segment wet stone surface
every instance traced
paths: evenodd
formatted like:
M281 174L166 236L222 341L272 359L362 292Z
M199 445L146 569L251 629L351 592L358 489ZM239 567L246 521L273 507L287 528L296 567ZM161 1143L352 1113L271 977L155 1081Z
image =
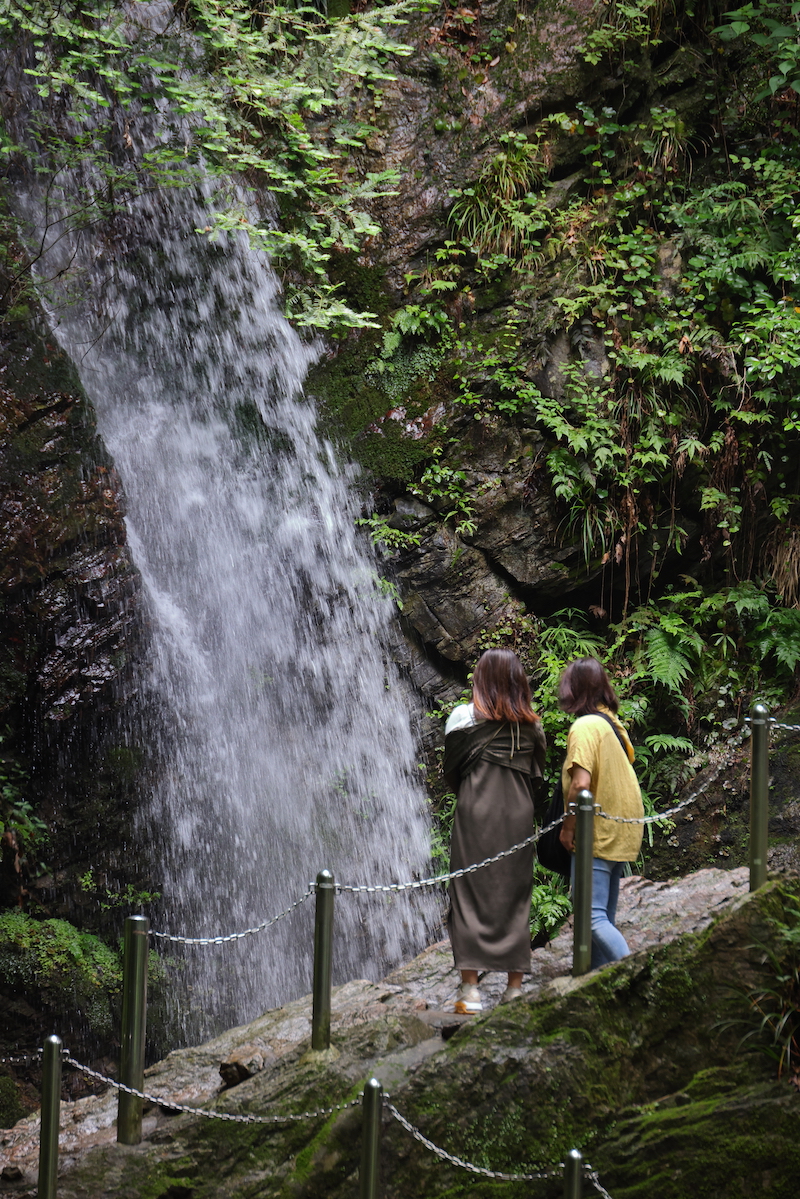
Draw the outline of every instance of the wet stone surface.
M357 979L334 989L332 1004L332 1048L328 1052L331 1064L358 1077L366 1063L380 1061L384 1085L394 1088L460 1026L472 1018L455 1016L453 1006L458 979L447 940L433 945L377 983ZM232 1029L203 1045L174 1051L146 1071L144 1092L180 1104L197 1107L219 1097L219 1110L229 1110L245 1089L309 1059L312 1005L310 994L267 1013L247 1025ZM746 868L728 871L708 868L676 881L656 882L634 876L622 881L617 921L633 952L652 950L687 933L700 933L724 912L732 911L748 896L749 880ZM94 1147L115 1144L117 1092L109 1087L106 1093L62 1104L61 1169L66 1171ZM38 1164L39 1118L36 1114L19 1122L12 1130L0 1131L0 1167L13 1167L23 1172L17 1182L4 1182L4 1193L24 1194L35 1180ZM524 997L571 989L572 930L569 922L550 945L533 953L531 975L524 981ZM166 1108L145 1104L143 1139L158 1142L177 1117ZM505 975L489 974L480 982L486 1010L496 1005L506 985ZM219 1071L223 1063L242 1063L244 1082L226 1088ZM348 1044L341 1061L337 1041Z

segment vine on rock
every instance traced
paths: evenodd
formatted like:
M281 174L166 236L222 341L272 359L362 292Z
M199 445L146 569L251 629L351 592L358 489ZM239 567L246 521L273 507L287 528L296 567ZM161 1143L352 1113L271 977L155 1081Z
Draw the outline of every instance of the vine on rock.
M63 171L80 164L91 167L91 182L67 220L79 227L116 212L143 189L187 186L212 177L217 180L203 233L213 238L242 230L283 269L287 313L298 325L337 331L374 324L373 314L352 309L340 298L327 270L332 254L353 251L380 230L369 215L369 202L393 187L395 173L358 171L352 159L375 129L354 113L354 96L369 95L373 112L380 107L380 86L392 77L391 60L411 52L395 35L419 0L409 0L328 20L316 6L273 3L254 6L244 0L184 0L176 5L102 0L88 7L80 0L56 4L49 0L1 0L0 45L18 70L12 87L6 77L0 147L12 162L23 159L55 184ZM140 150L142 129L157 116L161 131L154 149ZM20 137L17 116L27 106L27 87L33 87L37 102ZM260 210L247 186L273 197L270 211Z

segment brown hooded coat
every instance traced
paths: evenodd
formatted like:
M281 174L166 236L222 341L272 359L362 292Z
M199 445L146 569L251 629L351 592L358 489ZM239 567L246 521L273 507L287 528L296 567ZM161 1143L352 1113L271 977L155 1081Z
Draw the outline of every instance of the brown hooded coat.
M540 722L529 724L480 721L472 727L457 729L446 735L443 769L446 779L458 794L452 835L450 867L454 871L492 856L531 836L535 830L534 803L540 786L545 756L545 736ZM518 972L530 971L530 913L534 844L495 863L449 882L450 910L447 923L457 969Z

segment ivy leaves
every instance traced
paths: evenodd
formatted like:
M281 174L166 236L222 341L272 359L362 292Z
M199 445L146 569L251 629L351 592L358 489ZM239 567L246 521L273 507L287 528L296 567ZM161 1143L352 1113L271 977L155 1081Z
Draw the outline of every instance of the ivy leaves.
M352 170L351 151L361 147L374 129L357 114L356 96L366 90L378 107L380 86L391 77L388 62L411 51L394 36L417 1L410 0L328 22L312 5L264 4L255 12L247 0L189 0L175 9L135 3L124 8L111 0L54 4L48 0L0 0L0 42L26 56L24 69L44 106L30 127L39 149L27 153L55 177L65 165L83 161L121 197L147 186L180 186L201 172L249 180L276 197L283 210L278 222L259 223L243 216L237 205L222 204L228 188L219 188L206 230L214 237L233 228L247 230L256 245L268 252L292 280L286 306L297 323L336 331L373 323L371 314L354 311L338 296L326 266L333 251L355 251L379 230L366 211L369 201L392 190L395 175ZM137 155L138 124L157 112L161 123L160 142L144 156ZM80 219L96 219L90 206ZM95 201L100 206L104 188L99 187Z

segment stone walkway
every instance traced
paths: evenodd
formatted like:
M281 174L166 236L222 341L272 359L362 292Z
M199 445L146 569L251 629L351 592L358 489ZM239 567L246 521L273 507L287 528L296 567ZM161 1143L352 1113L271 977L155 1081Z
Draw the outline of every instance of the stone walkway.
M632 952L652 948L685 933L696 933L707 927L723 908L748 891L750 874L745 867L729 871L708 868L676 881L657 882L636 876L621 880L617 922ZM424 1002L426 1008L441 1011L453 1008L459 978L453 967L449 941L443 941L430 947L412 961L389 974L386 983L400 988L404 994ZM551 944L532 953L532 972L523 984L525 992L534 994L553 979L570 974L572 961L572 923L570 919ZM480 981L486 1007L499 1000L507 981L504 974L488 974Z
M238 1070L243 1078L273 1064L311 1036L311 995L276 1009L201 1046L177 1050L147 1070L144 1091L195 1107L218 1095L222 1087L221 1066L232 1081ZM729 871L709 868L672 882L655 882L635 876L622 881L617 922L633 952L648 950L686 933L700 933L722 912L748 893L748 871L744 867ZM431 946L378 983L357 979L333 990L332 1033L369 1022L390 1013L416 1015L432 1028L433 1040L425 1045L426 1054L442 1044L434 1029L445 1034L467 1018L452 1014L458 977L447 940ZM67 1168L93 1146L114 1142L117 1093L110 1089L106 1093L62 1104L61 1169ZM12 1130L0 1130L0 1192L22 1198L35 1183L38 1164L39 1114L21 1120ZM572 931L570 921L550 946L533 951L531 976L525 980L524 992L532 998L560 978L567 984L571 973ZM497 1003L506 983L505 975L489 974L480 982L486 1009ZM143 1137L151 1136L168 1115L151 1105L145 1112Z

